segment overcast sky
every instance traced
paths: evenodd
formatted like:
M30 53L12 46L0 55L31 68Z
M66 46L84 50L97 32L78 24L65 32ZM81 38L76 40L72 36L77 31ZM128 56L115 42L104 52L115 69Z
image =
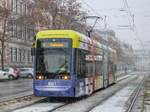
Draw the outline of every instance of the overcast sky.
M130 25L129 18L131 22L131 16L128 16L127 11L120 11L120 9L124 9L127 10L124 4L123 0L80 0L82 3L83 10L84 10L88 11L89 15L95 15L103 17L104 17L105 14L107 17L108 28L115 30L117 37L121 40L127 43L132 44L134 48L141 48L141 42L140 44L139 40L142 40L143 44L147 44L143 42L145 42L150 41L150 0L127 0L129 7L132 13L135 17L135 23L138 34L139 39L137 37L133 31L128 28L123 28L118 26ZM98 24L97 24L96 28L100 28L99 26L103 27L102 26L104 25L104 22L99 20ZM150 49L150 42L148 48Z

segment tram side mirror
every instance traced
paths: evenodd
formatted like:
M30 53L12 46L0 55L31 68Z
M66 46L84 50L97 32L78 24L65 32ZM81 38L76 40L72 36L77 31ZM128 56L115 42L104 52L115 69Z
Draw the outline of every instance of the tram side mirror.
M35 56L35 48L31 48L31 56Z

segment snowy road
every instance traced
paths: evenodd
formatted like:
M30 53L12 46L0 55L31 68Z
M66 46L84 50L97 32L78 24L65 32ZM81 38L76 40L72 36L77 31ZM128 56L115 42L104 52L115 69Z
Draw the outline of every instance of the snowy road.
M128 99L135 89L137 84L134 84L136 83L141 82L139 81L143 78L139 77L137 79L137 76L133 75L131 76L133 77L125 79L120 82L119 82L115 85L108 87L107 89L101 90L86 98L81 98L83 99L78 100L75 102L70 103L65 105L65 103L61 102L45 102L32 105L25 108L19 109L12 112L46 112L54 110L53 112L89 112L87 111L91 110L91 112L104 112L102 111L96 111L100 109L97 108L103 108L101 107L100 107L102 102L108 101L108 103L106 104L110 103L109 100L110 99L115 99L113 103L113 104L118 105L124 105L125 103ZM119 104L119 103L117 104L120 100L123 103ZM117 109L122 109L123 107L123 106L119 108ZM113 105L110 105L110 107L113 107ZM98 105L99 103L99 106L98 107L95 105ZM103 111L106 112L111 112L109 111ZM123 112L121 111L116 111L119 112ZM136 82L133 84L132 82ZM113 95L114 97L114 98L112 97ZM130 85L128 84L131 83ZM57 108L59 109L54 109ZM115 101L116 103L114 103ZM107 99L108 97L108 100ZM61 108L58 108L59 107Z
M14 97L19 95L20 93L22 96L22 93L29 92L28 94L32 94L33 92L32 93L33 89L33 79L18 79L20 80L5 81L1 81L0 84L0 91L1 89L0 94L0 102L2 99L2 101L7 98L8 99L10 99Z
M8 106L5 110L9 110L9 109L14 112L50 112L48 111L55 112L96 112L108 112L110 111L106 109L107 106L113 110L119 112L123 112L126 107L125 108L126 103L138 84L142 79L145 75L140 75L143 73L133 73L126 75L122 78L117 79L120 80L117 84L111 86L106 89L102 89L102 90L96 92L90 96L88 97L83 97L79 99L74 100L70 103L63 101L59 99L55 100L56 99L49 101L50 100L45 100L39 103L32 103L30 102L32 101L27 101L31 103L29 103L30 104L22 102L14 104L13 103ZM13 86L17 86L18 85L13 83L12 87ZM23 85L25 85L20 83L21 87ZM17 108L21 108L16 110L13 110ZM112 104L113 105L108 105L108 104ZM99 111L99 110L103 110L104 111ZM37 100L36 98L35 96L35 100ZM22 82L25 83L27 82ZM111 102L112 101L114 102Z
M136 89L139 85L136 81L135 83L128 84L127 87L126 87L122 89L113 96L107 100L102 104L97 106L90 111L91 112L126 112L127 110L127 109L126 105L128 101Z

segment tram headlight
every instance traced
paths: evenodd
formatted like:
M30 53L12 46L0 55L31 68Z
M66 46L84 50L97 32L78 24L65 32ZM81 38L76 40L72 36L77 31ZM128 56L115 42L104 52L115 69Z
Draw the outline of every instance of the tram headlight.
M36 78L38 80L43 80L44 78L44 76L42 75L37 75Z
M68 75L63 75L62 78L64 80L69 80L70 78L70 76Z

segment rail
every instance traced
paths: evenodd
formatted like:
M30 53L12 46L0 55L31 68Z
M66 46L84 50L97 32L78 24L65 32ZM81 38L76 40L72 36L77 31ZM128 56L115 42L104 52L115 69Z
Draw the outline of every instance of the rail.
M144 85L146 81L146 78L144 78L137 88L137 90L134 97L133 98L130 105L129 106L126 112L131 112L132 111L132 107L133 108L137 98L138 98L139 94L140 93L142 88L144 88Z

